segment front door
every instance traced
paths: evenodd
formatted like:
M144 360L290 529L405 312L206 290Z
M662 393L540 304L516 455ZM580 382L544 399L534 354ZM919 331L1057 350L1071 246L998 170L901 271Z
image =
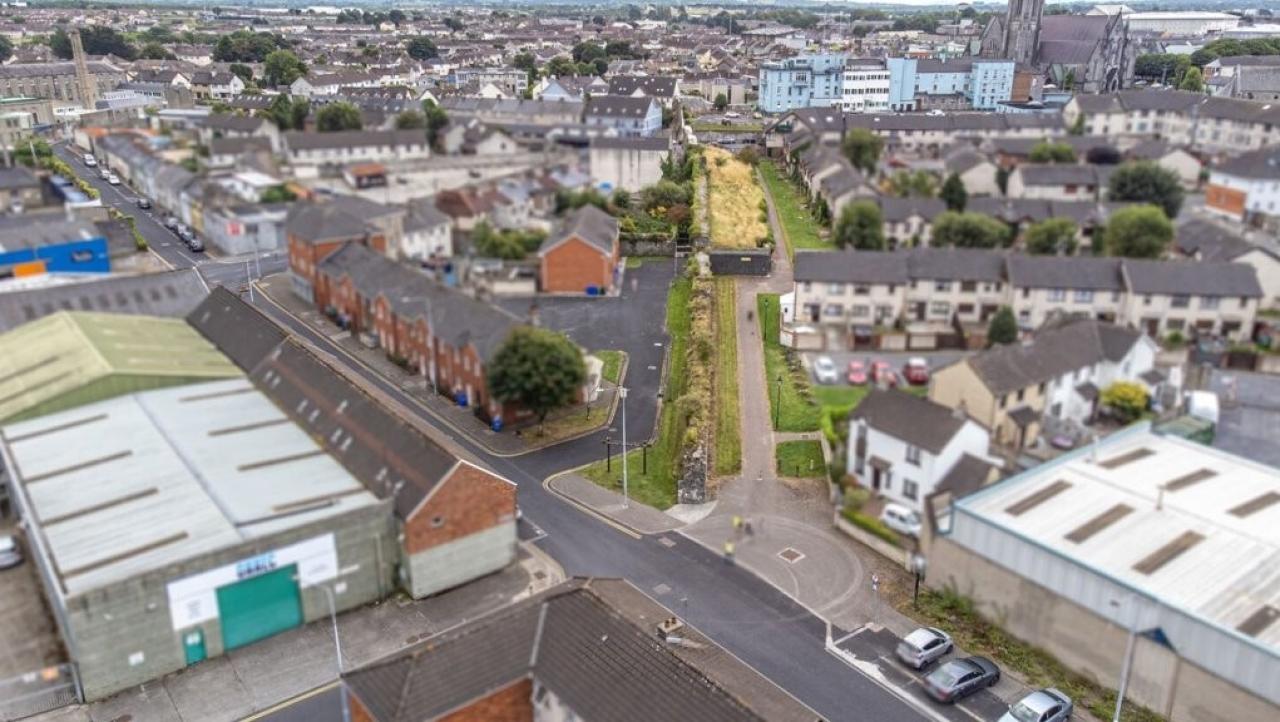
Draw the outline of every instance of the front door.
M189 631L184 634L184 648L186 664L189 666L202 661L206 658L206 648L202 630L198 628Z
M872 479L872 486L874 490L879 491L881 484L881 477L882 473L880 468L873 466Z

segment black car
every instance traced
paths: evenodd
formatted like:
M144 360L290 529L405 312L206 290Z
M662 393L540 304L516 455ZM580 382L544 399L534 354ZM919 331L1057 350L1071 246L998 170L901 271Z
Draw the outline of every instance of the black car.
M993 686L1000 680L1000 673L998 667L986 657L972 656L967 658L948 661L925 678L924 686L927 693L935 700L946 703L953 703L982 689Z
M150 200L146 198L138 198L136 202L137 207L142 210L148 210L152 208L152 204Z
M189 237L184 239L189 249L194 252L204 252L204 247L203 242L192 233Z

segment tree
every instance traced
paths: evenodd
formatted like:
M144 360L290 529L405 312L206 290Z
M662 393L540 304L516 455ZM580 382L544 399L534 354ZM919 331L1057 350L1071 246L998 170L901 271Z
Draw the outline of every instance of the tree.
M295 80L306 75L307 69L305 65L291 50L276 50L267 55L264 62L263 73L265 83L269 86L275 87L291 85Z
M446 17L442 22L452 32L458 32L464 29L465 25L461 19L456 17Z
M80 28L81 39L86 55L102 55L113 54L127 60L134 60L137 56L137 49L120 33L110 26L86 26ZM72 51L70 37L64 29L59 28L49 37L49 45L54 55L63 59L72 59Z
M1112 146L1106 145L1091 147L1086 154L1086 162L1093 165L1116 165L1121 162L1122 157L1118 149Z
M410 39L406 45L406 51L409 56L417 60L427 60L438 56L438 49L435 43L429 37L421 36Z
M261 193L260 202L265 203L281 203L296 201L296 195L286 185L277 185L268 188Z
M716 111L723 111L729 106L729 99L725 93L719 93L714 97L713 106Z
M1080 113L1077 117L1075 121L1069 129L1069 134L1075 136L1083 136L1085 133L1085 117L1083 113Z
M1029 154L1029 160L1034 163L1074 163L1076 160L1075 151L1069 143L1042 141L1033 146Z
M549 77L563 77L572 76L577 73L577 66L570 58L561 55L553 57L547 64L545 74Z
M11 40L6 36L0 36L0 63L7 61L13 54L13 45Z
M689 204L692 199L692 192L690 186L664 179L651 186L644 188L641 192L641 205L647 212L656 208L667 208L681 204Z
M855 128L847 133L842 145L844 154L854 166L869 175L875 172L883 146L883 139L871 131L863 128Z
M1161 256L1173 238L1174 232L1172 224L1159 207L1148 205L1126 207L1115 212L1108 222L1103 233L1104 247L1108 255L1119 257L1138 258L1157 258Z
M933 224L931 246L951 246L963 248L992 248L1003 245L1009 240L1010 234L1008 226L999 220L979 213L946 211L935 217Z
M604 47L592 42L580 42L573 47L571 51L572 60L577 63L591 63L599 59L607 59L607 53Z
M548 329L521 326L515 328L497 351L489 365L487 377L489 387L495 398L504 403L513 403L528 409L537 415L540 424L544 422L549 411L571 404L586 378L585 364L580 349L562 334Z
M53 153L49 143L42 139L37 139L29 143L25 142L18 142L14 151L14 159L17 163L30 167L45 163L52 157ZM34 148L34 160L32 153Z
M362 121L359 109L354 105L345 101L326 105L317 112L316 123L317 130L321 132L329 132L355 130L362 130Z
M1108 197L1110 201L1149 203L1161 207L1169 219L1177 217L1184 199L1185 192L1178 177L1174 172L1164 168L1151 161L1138 161L1124 164L1114 171L1109 179Z
M414 110L407 110L397 115L395 121L396 130L426 129L427 125L425 116L420 111Z
M162 60L172 60L176 57L161 44L157 42L147 42L138 52L138 57L143 59Z
M433 147L437 147L441 132L449 123L449 119L445 110L431 100L423 100L423 112L425 119L428 143Z
M839 248L846 249L850 248L860 250L884 250L885 243L881 210L877 204L869 200L860 200L848 204L842 209L833 231L832 239Z
M999 166L997 170L995 178L998 187L1002 195L1007 194L1007 188L1010 172L1005 166Z
M1117 381L1106 387L1101 393L1100 398L1102 403L1120 423L1127 424L1137 419L1146 411L1148 404L1148 394L1145 388L1139 383L1128 381Z
M1069 218L1049 218L1032 225L1026 233L1025 244L1027 252L1040 255L1070 255L1074 253L1077 246L1077 225Z
M940 189L939 196L946 204L949 210L957 212L963 212L967 204L968 197L967 190L963 182L956 173L952 173L947 178Z
M1204 93L1204 78L1200 68L1192 67L1187 70L1178 86L1179 90L1197 93Z
M924 170L909 171L901 170L889 177L885 184L888 193L898 197L933 197L935 193L935 179L930 173Z
M1012 309L1008 306L1002 306L991 319L988 327L987 338L988 346L1011 344L1018 339L1018 327Z
M234 62L247 63L264 62L268 55L275 50L287 48L288 44L283 38L269 33L257 33L246 30L238 30L218 38L213 51L213 59L218 62Z

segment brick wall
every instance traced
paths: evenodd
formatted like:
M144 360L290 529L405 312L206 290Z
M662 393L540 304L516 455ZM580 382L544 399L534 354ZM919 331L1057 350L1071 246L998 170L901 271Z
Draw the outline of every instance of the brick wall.
M1243 216L1247 199L1245 193L1239 190L1210 183L1206 188L1205 195L1205 203L1208 207L1238 218Z
M532 684L531 679L525 678L451 713L440 718L440 722L533 722L532 692Z
M612 286L613 255L605 255L597 248L586 242L576 238L571 238L544 254L541 260L541 287L543 291L555 293L583 293L590 286L608 290Z
M508 522L515 516L516 487L485 470L461 461L405 523L405 550L411 555Z

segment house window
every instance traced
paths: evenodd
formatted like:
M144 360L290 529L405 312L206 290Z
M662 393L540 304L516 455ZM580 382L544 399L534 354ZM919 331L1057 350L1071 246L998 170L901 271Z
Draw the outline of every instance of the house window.
M863 285L858 285L854 287L854 295L870 295L870 287Z
M949 292L952 284L948 281L935 281L935 291L940 292Z
M1092 290L1079 289L1074 292L1074 301L1077 303L1092 303L1094 294Z
M830 317L839 317L843 315L843 306L836 304L827 304L823 310L823 315Z
M911 480L903 478L903 482L902 495L906 498L913 500L918 499L918 484Z
M1247 308L1249 303L1248 297L1240 297L1240 308Z
M1023 402L1025 395L1025 389L1019 389L1016 396L1018 402Z
M1064 302L1066 299L1066 293L1065 289L1049 289L1047 293L1047 300L1050 302Z
M915 466L920 466L921 451L919 447L912 445L907 445L905 457L906 462Z
M1152 295L1145 295L1143 299L1143 305L1147 306L1151 305L1152 299Z
M977 287L977 283L973 281L965 281L960 283L960 290L965 293L971 293L976 292Z
M438 528L444 525L445 521L444 516L434 516L431 520L431 524L432 528Z
M1189 307L1190 301L1189 295L1183 294L1177 294L1172 297L1171 303L1171 307L1176 308L1185 308Z
M834 295L838 295L843 294L844 288L843 284L839 283L829 283L828 286L828 293Z
M1200 308L1204 310L1216 310L1219 306L1219 297L1205 296L1200 298Z
M863 305L856 305L852 307L851 315L856 318L864 318L870 315L870 307Z

